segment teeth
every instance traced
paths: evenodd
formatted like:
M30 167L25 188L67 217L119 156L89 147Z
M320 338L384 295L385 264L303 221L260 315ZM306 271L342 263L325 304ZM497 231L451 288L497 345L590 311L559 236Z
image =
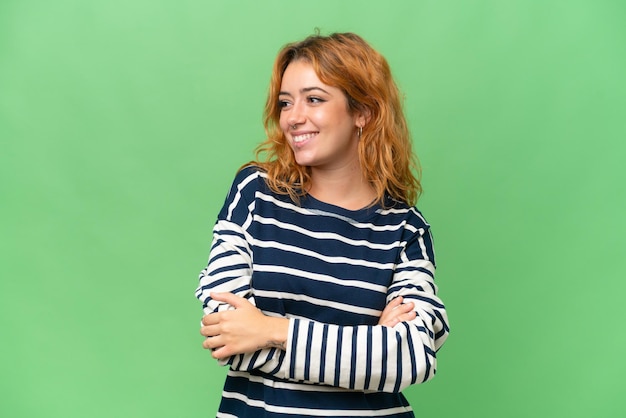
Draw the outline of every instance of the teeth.
M294 142L298 143L311 138L315 136L317 134L315 133L309 133L305 134L296 136L293 137Z

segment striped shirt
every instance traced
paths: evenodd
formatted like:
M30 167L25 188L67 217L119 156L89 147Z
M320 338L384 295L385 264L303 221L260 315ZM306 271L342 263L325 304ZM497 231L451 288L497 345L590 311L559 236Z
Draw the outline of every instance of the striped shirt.
M266 185L264 172L254 167L247 167L238 173L215 225L208 266L201 272L196 297L203 303L205 314L233 308L209 297L210 291L231 292L246 298L267 315L290 319L286 350L270 348L235 356L219 362L230 367L224 387L218 417L413 417L413 411L400 391L412 384L424 382L435 376L436 353L448 335L447 316L434 282L435 263L430 227L417 209L389 199L384 208L378 205L354 211L327 204L307 195L296 205L286 196L273 193ZM402 322L392 328L377 324L384 307L398 295L415 304L416 318L409 322Z

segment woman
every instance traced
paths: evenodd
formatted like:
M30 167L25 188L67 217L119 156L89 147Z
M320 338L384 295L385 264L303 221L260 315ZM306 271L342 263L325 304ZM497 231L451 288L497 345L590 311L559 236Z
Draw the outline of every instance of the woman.
M312 37L283 47L275 62L265 112L266 141L258 148L258 160L240 169L216 223L208 267L202 271L196 295L204 304L201 332L206 338L203 344L221 364L230 366L218 415L228 417L368 416L413 417L412 409L400 391L411 384L427 381L435 375L436 353L448 335L447 316L434 283L434 256L430 227L413 204L422 188L411 170L416 167L398 90L385 59L357 35L347 33Z

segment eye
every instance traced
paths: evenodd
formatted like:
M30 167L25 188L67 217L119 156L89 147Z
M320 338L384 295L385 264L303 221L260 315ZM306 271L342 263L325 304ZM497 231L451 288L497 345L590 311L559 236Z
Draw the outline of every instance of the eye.
M286 100L280 100L279 99L278 104L279 109L282 109L290 105L290 102Z
M324 102L327 101L319 97L315 96L309 96L307 99L310 103L315 104L319 104Z

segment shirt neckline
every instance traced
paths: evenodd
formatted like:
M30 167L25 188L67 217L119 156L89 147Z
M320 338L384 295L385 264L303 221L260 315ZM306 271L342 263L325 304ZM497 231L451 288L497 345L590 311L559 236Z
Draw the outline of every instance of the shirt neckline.
M353 210L348 209L332 204L321 201L308 194L301 199L301 206L304 208L327 212L358 221L362 221L367 219L376 214L381 208L380 204L378 203L359 209Z

